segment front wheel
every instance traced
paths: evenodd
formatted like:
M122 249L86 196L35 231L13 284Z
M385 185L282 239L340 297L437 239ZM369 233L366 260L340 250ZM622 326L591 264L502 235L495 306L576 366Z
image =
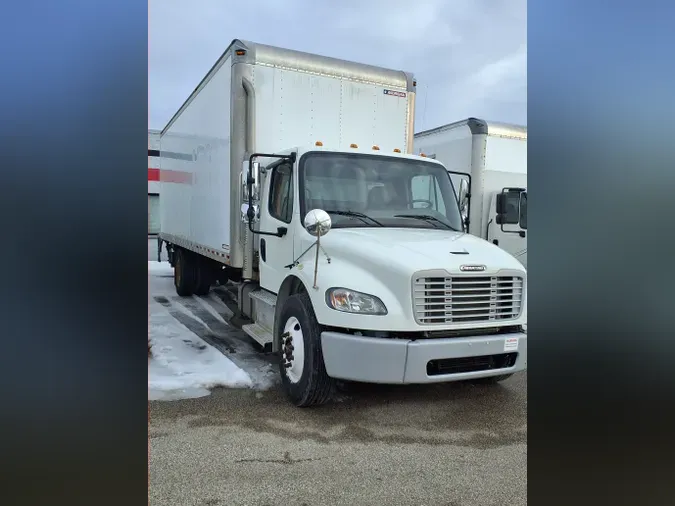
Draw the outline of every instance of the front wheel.
M325 368L321 344L321 328L316 319L309 296L306 292L291 296L284 302L277 325L277 332L280 337L281 352L280 369L283 387L290 400L298 407L304 407L323 404L330 400L335 390L335 380L329 377Z

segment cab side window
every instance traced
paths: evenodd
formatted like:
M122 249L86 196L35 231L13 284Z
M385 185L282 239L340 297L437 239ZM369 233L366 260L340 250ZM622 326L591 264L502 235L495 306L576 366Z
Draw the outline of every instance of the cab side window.
M293 207L293 194L292 171L291 166L287 164L283 164L274 168L271 172L271 176L269 202L270 215L274 218L286 223L290 223L292 219Z

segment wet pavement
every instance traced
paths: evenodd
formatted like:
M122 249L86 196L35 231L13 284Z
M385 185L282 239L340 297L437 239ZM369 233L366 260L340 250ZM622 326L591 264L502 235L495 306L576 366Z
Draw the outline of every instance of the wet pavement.
M347 385L336 402L319 408L301 409L290 406L278 386L268 391L217 389L209 397L180 401L150 403L150 505L366 505L399 505L427 504L460 506L477 505L485 506L526 504L527 472L526 373L519 373L498 386L480 386L460 383L426 386Z

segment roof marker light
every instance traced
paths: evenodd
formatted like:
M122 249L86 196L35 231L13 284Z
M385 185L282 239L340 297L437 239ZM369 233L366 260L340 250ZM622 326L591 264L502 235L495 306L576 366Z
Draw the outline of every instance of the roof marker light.
M401 150L399 148L395 148L393 151L396 153L401 153Z
M316 141L315 144L315 146L322 147L323 145L324 144L320 141Z
M353 143L351 145L350 143L350 148L358 148L358 145Z
M375 145L373 145L372 149L375 150L380 150L379 146Z
M425 157L426 159L427 155L423 153L422 153L419 154L420 157Z

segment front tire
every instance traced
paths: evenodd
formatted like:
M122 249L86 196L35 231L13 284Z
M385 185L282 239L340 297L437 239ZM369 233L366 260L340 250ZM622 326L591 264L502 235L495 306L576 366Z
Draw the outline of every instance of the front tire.
M321 327L316 319L308 293L304 292L289 297L283 305L277 325L277 334L280 339L282 357L280 361L280 372L284 389L289 399L298 407L305 407L324 404L330 400L335 390L335 380L329 377L325 368L321 344Z

